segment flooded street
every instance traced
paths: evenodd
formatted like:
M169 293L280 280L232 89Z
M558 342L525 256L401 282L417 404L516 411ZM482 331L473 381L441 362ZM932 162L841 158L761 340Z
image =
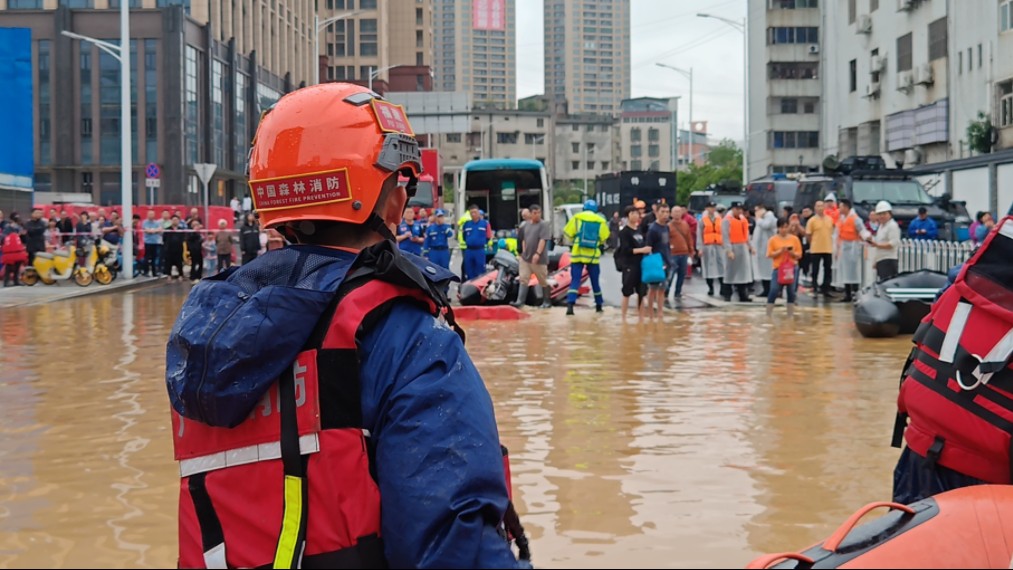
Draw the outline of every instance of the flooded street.
M889 448L898 378L911 339L864 340L854 330L846 305L830 308L804 307L797 322L766 318L761 307L738 310L699 310L667 316L664 323L622 323L615 308L600 317L586 309L567 319L561 309L537 313L528 321L466 323L469 348L495 400L502 441L511 449L516 506L530 535L536 567L740 567L759 553L801 548L822 538L865 502L888 499L896 450ZM163 377L165 340L188 286L174 284L122 294L101 295L0 312L0 561L3 567L174 567L178 470L172 459L168 404Z

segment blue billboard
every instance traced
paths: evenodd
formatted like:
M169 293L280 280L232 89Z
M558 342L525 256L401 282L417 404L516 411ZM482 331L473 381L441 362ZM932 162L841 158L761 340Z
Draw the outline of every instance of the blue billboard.
M0 188L24 190L31 190L33 186L34 160L33 99L33 78L31 28L0 28L0 105L0 123L3 127L3 135L0 139Z

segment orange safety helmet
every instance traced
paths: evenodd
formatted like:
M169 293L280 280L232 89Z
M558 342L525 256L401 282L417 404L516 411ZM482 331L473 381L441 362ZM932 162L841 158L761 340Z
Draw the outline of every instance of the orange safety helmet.
M377 220L370 220L385 180L396 172L402 185L408 186L409 197L413 194L415 183L422 170L420 149L403 108L386 101L365 87L346 83L326 83L297 90L284 96L262 116L251 150L249 164L249 184L254 206L264 227L269 228L292 222L316 220L376 225Z

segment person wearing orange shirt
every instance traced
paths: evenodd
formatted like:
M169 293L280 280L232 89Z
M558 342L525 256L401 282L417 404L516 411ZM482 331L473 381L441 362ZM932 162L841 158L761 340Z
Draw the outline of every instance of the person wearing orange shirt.
M835 194L831 191L824 200L825 204L825 214L833 220L836 225L840 217L841 213L838 207Z
M777 220L777 234L771 237L767 244L766 257L770 258L773 268L771 276L771 287L767 299L766 311L768 316L772 315L775 300L780 296L781 288L785 289L787 298L787 311L789 317L793 317L796 304L796 288L798 272L797 262L802 256L802 244L798 237L788 231L789 224L788 220L782 217ZM785 285L779 284L778 273L780 268L783 263L795 263L795 278L792 283Z

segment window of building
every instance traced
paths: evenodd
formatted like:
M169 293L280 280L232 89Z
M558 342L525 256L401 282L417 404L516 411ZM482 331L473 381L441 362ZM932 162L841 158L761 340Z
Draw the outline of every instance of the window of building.
M518 133L514 132L501 132L497 134L497 142L503 144L516 144L518 140Z
M587 169L589 170L593 170L595 162L593 161L587 161L586 166Z
M142 0L129 0L128 5L129 8L142 8L143 6ZM121 5L119 0L109 0L109 9L119 9Z
M190 15L190 0L156 0L156 7L161 8L172 6L183 6L185 14Z
M849 63L849 92L853 92L857 91L857 59L852 59Z
M571 125L571 130L574 132L578 132L579 130L579 125L573 124L575 125Z
M144 39L144 78L145 100L145 155L147 163L158 163L157 145L158 139L158 118L157 109L158 93L157 52L158 40L152 39Z
M648 142L656 142L660 140L660 133L659 129L651 127L648 131Z
M38 45L38 85L39 119L38 123L39 135L39 164L51 164L51 120L50 116L51 104L50 80L51 64L51 48L52 42L48 40L39 40Z
M783 44L803 44L818 43L819 39L818 27L769 27L767 42L770 45Z
M576 154L580 152L580 143L578 142L573 142L575 143L571 143L572 151L572 153Z
M803 106L803 113L808 114L814 114L816 107L816 102L806 102Z
M81 164L92 164L93 158L92 146L93 142L92 95L92 46L82 42L79 63L81 94L81 104L80 108L81 114Z
M878 10L879 6L879 0L870 0L870 12L874 12Z
M580 162L578 161L571 161L571 170L579 170L580 166Z
M460 143L462 140L462 135L459 133L447 133L445 139L447 143Z
M847 4L848 12L848 23L853 25L856 21L856 10L857 12L856 4L857 4L856 0L848 0Z
M85 171L86 172L81 172L81 192L91 195L93 190L93 173Z
M780 101L780 110L781 114L794 114L798 112L798 99L792 98L782 98Z
M790 9L813 8L818 7L818 0L770 0L770 8L775 9Z
M236 73L234 81L234 103L233 107L234 113L234 159L235 170L242 172L246 167L249 140L251 138L248 132L247 113L247 103L249 96L249 78L242 73Z
M657 144L649 144L648 156L651 158L656 158L660 157L660 146Z
M641 142L641 128L632 128L630 132L630 140L634 142Z
M360 10L375 10L377 7L377 0L360 0L359 5ZM348 9L353 9L350 5ZM350 0L349 4L353 3Z
M770 131L768 141L769 148L777 149L786 148L818 148L819 144L819 135L818 131Z
M416 47L421 48L424 44L424 34L422 30L416 30L415 36L416 42Z
M43 8L43 4L42 0L8 0L7 5L8 9L28 9L39 10Z
M421 66L425 65L424 60L424 54L421 52L416 52L416 66Z
M1013 127L1013 80L1009 80L997 83L997 93L999 100L998 111L998 122L1000 128Z
M958 75L962 74L963 72L963 53L962 51L958 51Z
M536 120L536 126L540 128L544 127L544 119L540 118Z
M928 33L929 31L929 50L928 55L930 61L947 57L947 18L944 16L929 24Z
M1000 32L1010 31L1013 27L1013 0L1002 0L999 5Z
M982 45L980 42L977 47L978 63L979 69L983 67L983 50Z
M874 83L880 83L880 71L873 71L871 74L871 81ZM879 53L879 49L877 48L871 51L870 55L870 59L874 59L878 57Z
M641 160L631 160L630 165L630 169L633 170L642 170L642 164Z
M212 156L214 162L219 165L225 166L224 97L225 93L224 76L224 64L215 58L211 64L212 72L210 88L211 100Z
M973 64L973 52L972 48L968 48L967 53L968 71L972 71L974 69Z
M787 79L791 80L812 79L818 79L819 65L817 62L773 62L768 65L770 79Z
M897 39L897 71L907 71L911 70L913 66L912 53L912 33L909 33L902 36Z
M415 13L416 25L420 26L424 24L423 12L423 8L417 8L415 9Z
M62 7L73 9L94 9L94 0L59 0L58 5Z
M185 47L184 62L184 122L184 161L188 164L194 164L200 162L199 145L199 101L198 92L199 62L197 49L189 45ZM104 126L105 116L103 112L102 146L103 162L105 164L105 138L106 134ZM104 85L105 82L106 68L103 55L99 58L103 61L100 67ZM113 75L118 83L118 67L114 67ZM105 100L105 88L103 85L103 92L102 99ZM113 63L116 61L110 57Z
M631 156L637 158L641 157L642 155L642 146L638 144L639 145L632 145L630 151L631 149Z

